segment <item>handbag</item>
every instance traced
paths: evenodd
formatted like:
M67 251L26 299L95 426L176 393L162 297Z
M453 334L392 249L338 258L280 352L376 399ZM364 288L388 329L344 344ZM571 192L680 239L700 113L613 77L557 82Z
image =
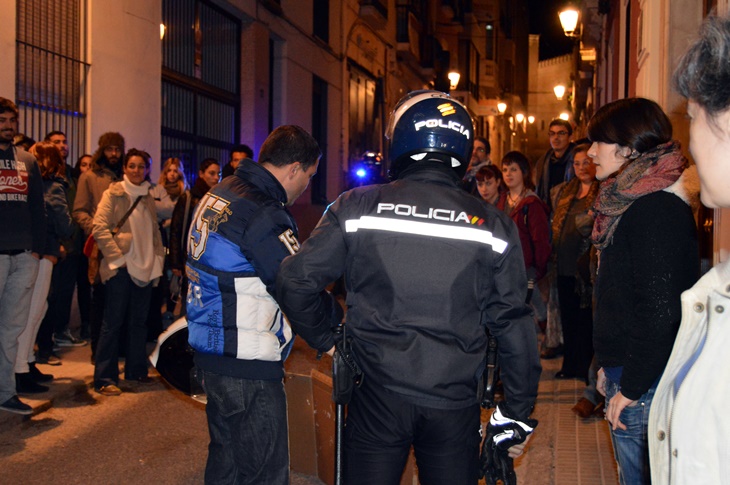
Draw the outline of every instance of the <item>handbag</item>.
M99 271L100 260L103 256L99 250L98 245L92 233L88 237L84 244L83 253L89 260L87 274L90 284L94 284ZM111 232L112 236L115 236L127 220L143 196L138 196L130 208L119 221Z

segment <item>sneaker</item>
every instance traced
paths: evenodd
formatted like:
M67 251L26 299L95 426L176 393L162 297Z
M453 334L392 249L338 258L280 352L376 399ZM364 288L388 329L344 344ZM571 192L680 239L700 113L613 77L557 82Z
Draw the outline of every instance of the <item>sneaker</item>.
M60 347L78 347L87 345L88 341L77 338L71 334L70 330L66 330L63 334L55 334L54 339L55 343Z
M115 385L108 385L100 387L94 389L97 393L107 396L118 396L122 394L121 389Z
M28 405L22 402L17 396L14 396L9 399L0 405L0 409L10 412L23 415L29 415L33 413L33 409Z
M52 353L49 355L36 355L36 364L43 364L57 366L62 364L60 358L56 354Z
M48 382L53 380L54 376L50 374L46 374L41 372L37 367L35 362L31 362L27 365L29 365L29 373L32 379L36 382Z
M39 384L33 380L29 372L27 373L15 373L16 383L16 392L19 394L37 394L47 392L49 389L49 387Z

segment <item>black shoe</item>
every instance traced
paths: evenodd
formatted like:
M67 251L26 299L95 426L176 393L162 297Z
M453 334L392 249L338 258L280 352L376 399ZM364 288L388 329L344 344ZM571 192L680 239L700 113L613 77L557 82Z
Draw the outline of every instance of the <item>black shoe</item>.
M555 374L555 378L558 379L571 379L575 377L575 376L569 373L562 371L560 371Z
M142 376L133 378L129 378L125 376L124 380L128 382L136 382L142 384L146 384L154 382L152 378L146 375Z
M75 347L84 346L89 343L85 340L77 338L67 329L66 331L60 334L54 334L54 343L60 347Z
M23 415L29 415L33 413L33 409L28 405L19 400L18 395L12 397L0 405L0 409L10 412Z
M53 380L54 376L50 374L46 374L41 372L37 367L35 362L32 362L28 364L29 366L29 372L30 376L34 381L39 383L42 382L49 382Z
M39 353L36 357L36 363L57 366L62 364L61 360L55 353L51 352L50 354L41 354Z
M36 394L46 392L50 389L49 388L34 381L29 372L25 373L15 373L16 381L16 391L20 394Z

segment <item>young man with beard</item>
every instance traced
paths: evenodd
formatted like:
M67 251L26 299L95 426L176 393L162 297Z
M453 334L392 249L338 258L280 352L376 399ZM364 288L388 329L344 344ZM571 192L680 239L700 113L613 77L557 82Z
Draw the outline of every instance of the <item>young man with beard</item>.
M19 414L32 414L32 408L17 398L14 368L18 347L17 337L24 331L27 322L33 288L38 269L38 263L43 252L46 240L46 220L41 175L35 158L27 152L13 147L12 142L18 127L18 109L12 101L0 97L0 224L7 230L0 232L0 409Z
M73 212L74 221L83 229L85 238L89 236L93 229L93 218L104 191L115 181L122 180L122 161L125 151L125 140L121 134L114 132L106 132L99 138L98 147L92 158L90 170L83 173L79 179ZM104 287L100 281L93 281L90 317L90 334L93 360L103 317L104 299ZM52 354L48 359L48 363L59 361Z

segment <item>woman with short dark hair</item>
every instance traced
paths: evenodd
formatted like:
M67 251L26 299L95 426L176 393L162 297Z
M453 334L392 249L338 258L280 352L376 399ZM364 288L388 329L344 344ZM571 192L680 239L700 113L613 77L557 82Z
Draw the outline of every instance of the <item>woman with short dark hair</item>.
M594 204L595 220L592 237L599 256L595 287L594 346L599 366L598 389L606 398L606 418L609 423L621 484L650 484L647 433L648 413L656 387L674 342L680 318L680 294L695 281L699 272L698 246L695 222L690 204L697 193L687 182L693 173L677 142L673 140L671 124L661 108L654 102L640 97L614 101L599 109L586 127L592 144L588 153L596 166L596 178L601 181L599 193Z
M479 196L484 200L490 204L495 205L504 189L501 170L495 166L491 164L481 167L475 174L474 178L476 182L476 189Z
M682 319L672 352L657 388L649 418L649 441L652 483L658 485L693 483L712 484L728 483L730 475L730 421L727 416L730 399L730 321L730 264L726 261L712 269L681 297ZM730 17L709 16L704 22L699 37L680 61L674 79L678 92L688 100L687 111L690 118L690 150L696 163L700 178L702 203L711 208L730 208L730 52Z
M529 285L526 291L526 300L534 306L538 321L546 319L546 308L541 296L535 285L547 272L547 265L551 252L550 233L548 216L549 210L546 204L535 194L531 175L531 169L529 161L524 154L518 151L507 152L501 162L503 182L506 188L497 202L497 208L508 214L517 226L521 243Z

